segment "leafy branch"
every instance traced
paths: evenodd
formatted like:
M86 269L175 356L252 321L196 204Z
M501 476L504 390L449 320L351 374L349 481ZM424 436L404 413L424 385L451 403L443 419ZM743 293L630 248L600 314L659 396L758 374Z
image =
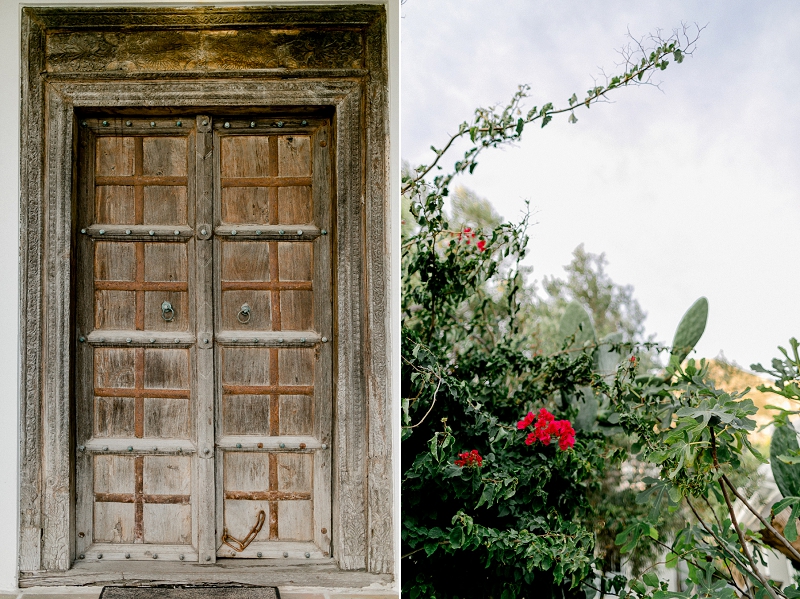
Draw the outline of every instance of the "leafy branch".
M440 190L445 189L456 175L463 172L472 173L477 165L477 158L484 149L518 141L526 125L540 121L543 128L558 114L570 113L569 122L576 123L575 110L583 106L588 109L592 104L607 101L610 94L617 89L631 85L658 85L652 79L654 74L667 68L670 57L678 64L693 53L703 27L684 24L665 39L660 30L638 40L628 32L628 37L633 41L619 51L622 61L617 66L623 70L619 75L608 76L603 73L604 83L591 87L580 101L575 92L567 101L567 105L556 108L551 101L539 107L535 106L523 115L522 104L530 89L530 85L521 85L508 103L501 109L497 107L478 108L472 121L464 121L441 148L430 146L435 156L430 163L416 167L412 173L403 177L402 193L413 196L424 192L426 176L435 169L441 169L440 161L459 139L468 137L472 145L464 154L462 159L455 163L452 171L434 178L433 187Z

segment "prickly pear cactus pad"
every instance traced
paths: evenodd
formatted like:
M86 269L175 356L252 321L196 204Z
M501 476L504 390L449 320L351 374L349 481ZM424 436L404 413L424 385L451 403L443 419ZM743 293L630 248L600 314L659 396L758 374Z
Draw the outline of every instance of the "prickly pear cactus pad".
M683 316L678 326L674 337L670 360L670 364L678 365L683 362L701 338L706 326L708 314L708 302L705 297L701 297L691 306Z
M596 333L589 314L582 305L576 302L572 302L567 307L559 325L559 334L560 338L565 340L574 334L574 341L569 347L582 347L586 342L597 343Z

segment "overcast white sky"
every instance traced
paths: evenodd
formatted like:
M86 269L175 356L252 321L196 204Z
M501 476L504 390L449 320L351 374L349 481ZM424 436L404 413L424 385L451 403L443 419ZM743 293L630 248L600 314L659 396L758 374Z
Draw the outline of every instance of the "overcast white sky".
M668 343L682 314L697 297L705 295L710 303L709 324L697 350L700 356L713 357L720 353L742 365L770 361L791 336L800 337L800 186L800 2L580 0L544 3L519 0L407 0L402 7L402 156L414 164L430 160L429 145L440 145L477 107L505 102L522 82L532 86L528 107L552 101L559 107L576 91L581 98L601 66L612 72L628 29L636 35L676 27L683 21L705 25L693 57L660 73L661 89L643 87L618 90L612 103L578 111L575 126L558 117L544 129L530 127L517 147L486 153L473 174L458 181L489 199L506 218L517 220L527 198L535 212L528 260L534 267L534 278L562 273L575 247L582 242L588 251L607 254L609 273L616 282L635 286L635 295L647 312L646 330Z

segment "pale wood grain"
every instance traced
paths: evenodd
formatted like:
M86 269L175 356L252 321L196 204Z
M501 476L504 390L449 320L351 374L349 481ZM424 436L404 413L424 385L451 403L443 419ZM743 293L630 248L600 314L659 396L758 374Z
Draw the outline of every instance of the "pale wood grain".
M220 276L223 281L270 281L269 268L269 250L267 244L258 242L226 241L220 243L222 262Z
M268 397L257 395L225 395L222 399L222 435L269 435L270 401Z
M94 426L94 437L129 437L134 435L134 397L95 397Z
M135 222L135 190L133 186L113 185L97 185L95 198L97 222L105 224L130 224Z
M196 400L196 429L198 452L194 462L196 471L194 536L200 563L213 563L216 559L216 505L217 499L215 475L217 454L214 448L216 426L215 417L215 374L216 350L212 341L210 345L194 351L194 370L193 387ZM197 338L210 338L214 328L214 269L213 260L215 240L210 233L213 222L213 176L214 168L213 135L211 128L211 117L207 115L198 115L195 120L196 137L192 148L194 155L192 160L194 193L193 209L195 230L199 231L206 227L206 235L198 235L194 244L195 328Z
M191 429L190 412L191 400L179 398L153 398L145 397L143 404L145 414L144 425L144 437L161 438L189 439Z
M292 187L279 187L277 194L277 223L287 225L312 223L313 206L312 199L312 186L294 186Z
M55 401L57 406L68 407L69 381L56 373L68 362L57 358L69 351L70 264L82 264L80 255L77 263L63 258L70 255L70 234L76 224L71 221L72 158L70 133L76 110L83 106L135 105L144 103L159 105L234 105L238 102L295 106L309 102L335 107L338 134L329 138L329 148L336 139L336 188L338 224L350 222L352 226L326 226L329 243L336 242L336 268L327 270L329 279L335 270L338 278L337 297L339 302L336 317L337 328L324 319L325 296L319 294L323 280L314 277L313 334L319 338L321 332L336 342L318 346L321 363L326 352L336 352L337 367L348 371L336 380L337 410L353 416L353 421L345 424L363 432L367 430L365 412L386 399L374 385L359 387L357 378L366 373L358 359L350 360L353 348L368 349L364 358L377 367L377 382L382 382L385 360L379 355L371 353L375 340L381 341L380 331L365 344L360 343L361 326L380 327L385 314L380 288L388 261L385 243L387 227L384 220L356 235L365 217L360 202L366 198L368 211L380 208L388 199L373 192L381 187L374 183L383 176L380 158L385 155L386 135L367 137L372 145L365 147L359 132L361 114L371 114L370 119L381 117L384 99L373 84L369 95L363 95L366 85L358 79L331 80L323 73L300 69L297 80L270 80L271 75L254 80L246 75L232 89L229 81L193 81L188 77L174 81L156 79L143 83L132 78L123 81L93 80L93 73L87 73L79 80L55 79L51 82L53 97L48 99L47 112L37 112L36 103L45 106L40 77L44 69L28 70L44 47L44 37L28 28L24 44L40 44L28 53L34 57L24 65L23 73L28 73L24 89L23 129L32 141L25 146L32 159L27 162L33 174L24 176L23 201L24 222L22 278L24 314L35 321L39 314L47 317L46 327L39 330L37 321L22 328L27 340L22 368L26 374L21 385L26 423L21 445L30 454L32 467L22 476L27 485L21 506L24 521L31 523L37 512L25 498L41 497L48 508L48 520L44 524L42 564L47 568L67 567L73 554L69 506L70 450L58 445L70 442L69 411L53 410L47 402ZM368 448L377 457L391 445L381 441L379 429L367 444L359 442L358 434L325 438L329 448L315 455L315 473L325 474L325 456L336 457L336 521L344 521L343 527L332 530L334 538L344 544L346 551L336 551L340 567L359 567L361 556L369 555L369 567L384 568L386 554L386 519L381 516L387 511L380 494L365 495L367 477L362 475L364 466L368 464L377 489L391 487L384 481L385 463L378 459L369 461ZM363 311L358 302L364 302L358 282L365 276L362 264L368 265L372 278L380 284L369 288L378 290L369 298L379 303L372 318L372 310ZM369 497L369 527L376 526L375 544L366 549L367 520L358 520L358 497ZM31 563L35 558L36 531L28 523L22 538L26 548L20 563ZM42 487L31 494L30 473L36 471L38 455L44 456L39 464L46 475L38 479ZM374 40L375 30L382 31L382 22L374 20L375 8L370 10L364 31L372 31L370 39ZM92 335L92 323L78 317L76 327ZM366 169L370 195L361 195L362 169ZM96 346L86 344L76 351L78 359ZM44 269L43 256L58 257L58 261ZM93 227L89 235L93 238L102 226L93 225L90 217L87 229ZM39 401L44 408L41 422L33 405ZM59 272L42 287L45 272L55 272ZM92 193L86 214L93 214L95 197ZM156 237L173 233L166 227L155 231ZM315 225L320 228L316 216L318 193L314 188ZM365 99L369 113L361 113L360 98ZM86 426L79 423L76 435L85 435ZM314 416L316 423L324 406L322 401ZM315 365L317 385L324 379ZM315 273L321 258L315 248ZM198 373L198 379L212 371L213 367ZM122 120L114 119L114 126L122 130ZM44 120L48 120L47 135L42 135ZM311 170L317 175L315 151ZM45 187L37 182L47 180L47 196L43 196ZM361 403L370 393L369 408ZM257 224L247 225L255 236ZM37 381L43 381L42 392L37 391ZM369 80L381 86L381 77ZM48 489L66 489L66 495ZM206 422L205 416L198 416L197 423ZM40 352L44 341L49 353ZM134 234L147 236L146 228ZM318 434L323 437L328 434L322 427ZM124 224L119 226L119 234L124 235ZM126 26L136 22L125 17ZM42 440L41 449L37 444L39 432ZM181 228L179 238L189 234ZM188 176L188 185L193 185L193 176ZM369 51L380 57L380 49ZM360 314L368 315L369 320L361 320ZM38 228L35 223L52 223ZM78 468L84 459L76 457ZM391 420L379 415L384 424ZM82 389L84 384L79 382L75 389ZM96 119L92 127L101 128ZM46 337L36 331L47 330ZM162 127L164 119L159 119L158 128ZM46 162L43 143L47 145ZM340 244L343 235L349 240ZM191 214L187 221L196 222ZM349 75L359 77L364 74L353 73ZM195 205L190 199L190 212ZM367 262L359 263L361 255ZM317 79L304 80L308 75Z
M95 261L94 272L95 280L108 281L134 281L136 274L136 266L134 248L130 243L98 242L95 246Z
M186 225L188 221L187 190L184 186L148 186L143 189L144 215L143 223L157 225Z
M222 384L239 385L270 385L270 350L265 348L223 347L222 352Z
M143 142L143 176L186 176L188 172L189 155L186 136L179 137L144 137Z
M309 136L303 135L294 135L290 136L279 136L277 145L278 149L278 175L282 177L309 176L312 174L311 167L311 141Z
M106 175L128 176L134 174L134 139L130 137L106 136L100 136L96 138L96 166L95 170L96 174L101 176Z
M189 349L146 349L144 355L144 389L189 389Z

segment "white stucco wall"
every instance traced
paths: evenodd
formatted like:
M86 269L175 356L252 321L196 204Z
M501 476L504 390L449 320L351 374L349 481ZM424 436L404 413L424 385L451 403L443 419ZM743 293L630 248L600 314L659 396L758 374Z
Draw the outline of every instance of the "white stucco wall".
M19 115L20 79L20 19L22 5L129 5L156 4L164 6L298 4L386 4L388 16L391 131L391 197L399 198L400 155L399 70L400 0L282 0L278 2L249 2L238 0L163 2L156 0L136 2L54 0L40 3L0 0L0 144L0 335L3 339L0 343L0 592L17 588L18 502L18 428L19 406L18 392L19 338L18 265L19 245ZM395 365L399 360L399 280L399 202L392 202L392 245L394 249L392 267L393 339L391 356ZM393 414L397 459L395 463L395 547L399 547L399 398ZM394 367L392 383L393 397L400 398L399 368ZM399 553L395 570L399 573Z

